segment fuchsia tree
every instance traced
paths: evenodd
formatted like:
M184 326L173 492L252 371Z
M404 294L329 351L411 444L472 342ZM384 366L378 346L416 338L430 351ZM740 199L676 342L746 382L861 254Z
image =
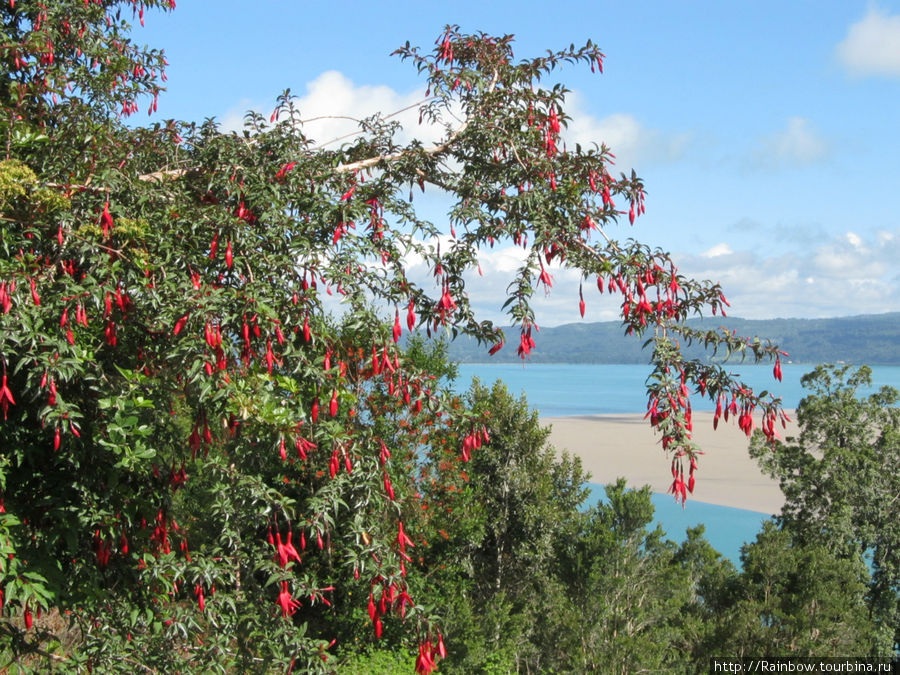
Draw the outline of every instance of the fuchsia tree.
M418 644L417 670L429 673L444 652L439 621L411 591L415 548L431 534L405 528L416 508L415 455L434 427L462 428L460 454L473 453L487 439L483 420L463 410L400 345L407 331L470 333L495 352L505 336L473 315L463 282L483 247L514 243L528 252L505 301L524 358L534 346L533 292L552 283L547 267L553 260L580 271L585 283L619 297L625 330L650 341L649 416L671 458L676 499L693 489L698 450L691 441L690 396L708 396L749 432L755 412L771 437L779 411L776 401L762 400L717 365L683 359L680 344L699 341L713 349L778 359L775 345L687 327L686 318L727 305L719 286L682 277L667 254L640 243L614 239L620 219L635 224L644 210L644 186L637 176L614 175L609 148L564 148L559 136L567 121L563 87L543 88L539 80L562 63L579 63L601 73L604 55L592 44L516 61L510 36L465 35L450 26L431 50L398 49L428 83L421 118L447 130L438 144L399 144L397 123L378 115L363 121L360 133L338 148L316 148L304 133L303 112L284 94L269 118L249 114L244 134L171 121L144 127L124 124L131 114L156 109L166 64L162 52L139 49L131 42L129 21L142 20L144 9L175 7L171 0L18 0L1 6L0 136L6 149L0 167L0 557L3 662L44 658L107 669L216 667L312 669L325 666L331 645L326 626L336 588L354 588L377 636L390 624ZM415 209L411 192L422 189L453 199L445 222L428 222ZM433 268L434 286L412 283L404 264L413 253ZM69 621L69 646L52 644L48 615ZM343 314L329 313L328 295L342 300ZM450 246L432 244L450 231Z

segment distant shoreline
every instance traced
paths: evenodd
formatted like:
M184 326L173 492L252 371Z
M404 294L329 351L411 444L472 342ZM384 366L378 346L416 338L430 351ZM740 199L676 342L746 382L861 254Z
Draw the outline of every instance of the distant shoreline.
M608 484L623 476L631 488L649 485L654 492L667 493L671 484L670 459L661 448L657 436L642 414L604 414L541 418L541 424L551 426L550 442L559 452L566 451L579 457L593 484ZM705 453L699 460L695 489L689 500L748 510L770 515L778 513L785 502L777 481L763 474L756 463L748 454L749 439L734 423L721 421L716 431L712 427L713 413L705 411L694 411L694 438ZM782 437L798 435L798 427L793 422L786 430L778 429Z
M744 319L737 317L710 317L689 319L686 324L695 329L716 333L724 329L745 336L755 336L772 341L789 354L787 358L795 364L810 366L823 363L844 363L875 366L900 366L900 311L841 317L809 319L784 318L774 319ZM534 338L537 343L529 358L531 363L612 365L617 364L647 364L650 353L642 348L643 339L625 335L620 321L566 323L556 326L544 326ZM490 361L486 359L488 346L479 345L475 339L460 336L448 344L449 360L468 364L511 363L519 360L516 352L518 327L501 327L511 339ZM702 339L682 346L686 358L707 361L715 356L703 346Z

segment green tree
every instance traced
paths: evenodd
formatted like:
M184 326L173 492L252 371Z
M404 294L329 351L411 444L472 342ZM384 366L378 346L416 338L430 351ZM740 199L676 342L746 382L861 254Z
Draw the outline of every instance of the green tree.
M900 647L900 504L897 497L900 491L900 392L887 386L866 396L861 396L860 387L871 387L871 368L846 366L820 366L802 378L802 384L813 392L802 400L797 411L801 434L771 448L763 439L755 438L750 448L763 468L779 480L787 501L779 517L780 526L804 544L822 544L851 560L862 554L871 562L873 572L869 588L869 604L872 617L880 627L879 650L889 652Z
M606 487L606 498L586 513L571 551L561 562L560 578L565 582L566 621L561 625L557 643L557 657L564 672L630 673L644 670L673 672L689 663L690 651L684 648L682 632L683 616L693 597L692 589L696 573L682 563L679 546L665 539L665 534L659 526L649 529L654 513L649 486L639 490L627 489L624 478Z
M815 656L831 657L878 654L877 625L871 618L866 600L868 573L860 554L850 557L840 556L825 542L804 542L795 540L790 531L778 528L774 522L767 521L755 541L743 548L741 574L721 578L716 585L707 586L702 607L707 624L704 628L706 633L697 652L699 662L714 656L752 657L761 655L810 657Z
M560 455L547 442L550 431L539 423L537 411L530 409L524 397L515 400L499 380L489 389L475 381L464 398L465 407L484 419L485 444L473 450L469 462L462 461L457 448L465 427L431 438L432 448L422 481L430 528L438 533L425 556L425 571L441 598L451 656L446 667L462 673L494 668L499 671L536 672L548 668L548 645L557 628L551 625L555 605L562 601L554 564L564 548L571 547L580 517L578 508L587 496L586 477L577 458Z
M467 35L450 26L430 51L406 45L396 52L425 78L430 93L420 106L423 120L447 130L437 145L399 144L397 123L380 114L362 122L359 135L338 148L314 148L292 96L281 95L270 118L249 113L243 133L223 133L212 120L199 126L171 121L126 125L134 112L155 110L166 63L162 52L136 47L128 24L152 8L174 8L173 0L18 0L0 5L0 131L5 142L0 171L0 532L3 666L63 661L65 667L133 671L138 665L159 670L325 668L337 620L356 610L374 635L404 634L420 672L430 672L444 649L439 626L425 601L410 599L411 551L424 537L403 525L417 518L416 454L436 427L466 428L461 450L469 456L484 423L458 406L396 345L404 328L472 335L498 345L503 334L473 315L464 287L480 248L500 242L521 244L529 254L510 282L506 307L520 332L519 351L525 357L533 345L532 293L552 283L546 264L558 260L622 295L625 329L654 341L650 417L679 466L691 456L688 387L731 401L743 425L760 405L767 430L778 411L715 367L681 357L679 339L776 358L774 345L686 327L687 316L725 307L720 287L684 278L666 254L636 242L619 243L610 234L622 214L634 222L644 209L644 186L636 175L613 177L608 147L564 149L565 87L540 82L568 61L602 67L602 52L592 43L517 62L510 36ZM422 219L408 195L412 185L449 195L448 229ZM418 254L434 271L435 284L416 285L407 277L405 260ZM71 622L64 651L50 638L61 616ZM676 472L675 493L687 496L684 472ZM328 294L342 301L340 317L333 316ZM449 228L452 244L435 245Z

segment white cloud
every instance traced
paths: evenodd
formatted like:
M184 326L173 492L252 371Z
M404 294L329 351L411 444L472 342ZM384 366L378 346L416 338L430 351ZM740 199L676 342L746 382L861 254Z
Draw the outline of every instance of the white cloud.
M705 255L676 255L675 259L682 272L695 278L708 278L719 282L732 306L728 313L746 318L800 317L809 318L900 311L900 279L894 273L894 262L900 254L900 231L890 232L885 231L864 235L848 232L820 241L819 245L789 253L769 255L763 250L730 252L712 257Z
M692 136L687 133L668 135L660 131L648 128L632 115L623 113L612 114L603 118L596 118L585 110L578 92L569 92L565 98L571 120L562 135L567 145L574 146L577 142L584 147L607 145L616 157L616 165L619 171L628 173L632 169L651 164L672 162L682 157L689 145Z
M762 140L762 145L756 156L757 163L768 166L801 165L810 165L827 157L829 153L828 145L815 130L808 119L796 116L789 119L784 129Z
M846 37L836 48L837 59L848 71L857 76L885 76L900 77L900 15L890 15L875 7L871 7L865 16L859 21L850 26Z
M733 251L727 243L719 243L700 254L702 257L711 258L733 254Z
M895 272L895 262L900 256L900 230L863 234L847 232L823 239L815 246L780 253L776 241L771 247L748 250L733 250L730 244L720 243L698 254L673 253L672 258L680 273L694 279L708 279L720 284L731 306L727 311L730 316L754 319L785 317L814 318L900 311L900 277ZM620 320L622 296L598 292L593 278L583 279L578 271L561 267L555 262L546 267L552 278L552 289L537 286L531 300L538 326L548 327L568 323ZM478 259L481 273L473 269L466 276L465 290L478 320L490 320L500 325L509 325L510 319L502 309L511 282L528 254L521 246L504 245L480 251ZM439 292L431 268L418 256L410 255L406 259L409 280L436 296ZM579 314L579 287L581 283L587 310L584 319ZM448 237L440 237L442 251L451 243ZM336 296L330 299L335 308L340 299Z
M357 85L339 71L326 71L306 85L306 93L295 102L304 120L304 133L321 145L359 131L359 121L376 113L390 114L408 108L391 118L401 123L403 130L397 137L398 142L405 143L416 138L427 144L440 142L446 130L439 125L419 124L417 104L425 99L425 90L421 88L402 94L384 85ZM652 164L672 162L683 156L692 137L688 133L668 134L647 127L631 114L619 113L602 118L595 117L585 110L582 97L576 92L568 92L566 104L571 120L562 135L566 144L573 147L577 142L584 147L606 144L616 156L615 164L618 170L627 173L632 169ZM219 124L226 131L242 130L244 116L249 108L267 117L272 113L266 106L243 99L222 117ZM451 118L447 121L455 126L463 120ZM452 113L458 115L457 108Z
M359 121L378 113L389 116L401 124L402 130L397 137L398 142L405 143L415 138L426 144L439 142L446 131L443 127L426 123L419 125L419 103L425 99L425 91L422 87L406 93L400 93L385 85L357 85L339 71L325 71L306 85L306 93L294 102L304 122L303 127L304 133L318 144L329 144L334 146L347 136L359 131ZM243 100L222 117L220 124L225 131L237 131L242 129L244 116L248 109L253 109L268 118L272 109Z

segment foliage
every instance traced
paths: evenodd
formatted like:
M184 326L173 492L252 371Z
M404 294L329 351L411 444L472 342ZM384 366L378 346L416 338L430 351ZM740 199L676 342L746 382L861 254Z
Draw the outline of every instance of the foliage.
M448 657L441 667L446 672L634 672L642 670L690 673L705 669L714 656L833 656L890 654L879 641L878 623L871 615L867 567L859 552L847 556L823 540L808 541L768 520L755 540L743 548L741 570L717 553L703 536L703 526L688 531L685 541L676 546L654 522L649 488L627 489L623 479L606 487L606 499L584 510L586 479L577 461L557 454L524 398L514 399L500 382L489 389L476 382L464 398L472 409L492 411L485 425L490 439L464 468L444 435L435 440L425 470L422 528L440 533L423 551L422 568L447 624Z
M823 542L805 543L795 540L789 530L777 528L774 522L768 520L754 542L743 547L741 574L722 578L708 590L704 616L706 636L697 651L711 657L723 654L736 657L750 657L762 654L783 657L834 657L878 654L877 627L870 617L866 599L867 570L861 556L841 557Z
M654 343L650 417L674 456L675 494L687 497L682 461L693 460L688 386L725 403L749 432L750 413L760 407L768 431L778 403L761 399L715 367L683 359L679 343L692 341L761 358L778 356L774 345L685 326L686 317L726 305L719 286L683 278L665 253L633 241L617 242L607 233L626 212L632 222L644 211L644 184L634 175L613 177L609 148L563 148L565 87L539 83L566 62L602 68L602 54L592 42L516 63L509 36L465 35L450 26L430 51L406 45L397 52L426 79L430 94L420 107L423 120L446 130L441 143L399 145L397 124L384 115L363 120L359 136L335 150L313 145L290 93L281 96L270 119L249 113L243 134L222 133L214 123L125 125L130 114L156 108L166 63L162 53L132 43L129 23L151 8L174 8L174 0L18 0L0 6L0 126L6 146L0 170L0 489L4 667L38 667L57 660L69 668L133 671L326 669L335 634L350 635L359 624L414 653L417 671L430 672L446 649L429 603L414 597L413 556L428 535L404 526L418 521L417 455L436 428L453 430L466 457L485 440L483 410L467 412L443 391L427 364L397 348L403 329L470 334L496 346L503 334L473 315L464 289L481 247L514 241L527 251L526 261L511 279L506 308L520 331L520 355L532 350L535 319L528 299L553 283L546 266L558 260L621 295L625 328ZM408 193L413 185L450 195L449 233L418 215ZM65 650L49 632L32 627L37 613L55 611L71 621ZM405 274L412 255L434 270L434 286L414 284Z
M682 615L693 599L691 591L695 571L686 569L680 561L678 546L664 538L665 534L659 526L649 530L654 511L648 486L638 490L626 490L625 479L619 479L616 484L606 485L606 500L599 503L586 514L570 555L563 558L561 578L565 580L565 599L571 610L557 646L557 656L570 672L628 673L643 669L671 671L688 663L688 655L681 649Z
M897 496L900 492L900 392L887 386L863 398L857 393L860 387L871 386L871 370L865 366L857 368L845 366L820 366L803 378L802 383L812 393L801 401L797 414L801 430L800 436L770 448L760 439L755 439L750 448L764 469L779 480L787 500L778 521L803 543L819 543L850 559L863 555L871 562L873 573L869 588L869 604L873 619L880 625L882 651L900 647L900 515Z
M424 571L442 599L441 612L447 618L447 638L450 655L446 670L464 672L481 671L539 670L547 664L545 624L562 598L554 593L553 565L577 532L578 508L587 496L584 473L577 458L559 457L547 441L550 429L540 426L536 410L530 410L524 398L514 399L500 381L488 389L475 380L465 397L466 408L484 417L488 441L472 453L469 463L463 463L456 450L462 430L432 439L422 483L429 529L438 533L425 554Z

